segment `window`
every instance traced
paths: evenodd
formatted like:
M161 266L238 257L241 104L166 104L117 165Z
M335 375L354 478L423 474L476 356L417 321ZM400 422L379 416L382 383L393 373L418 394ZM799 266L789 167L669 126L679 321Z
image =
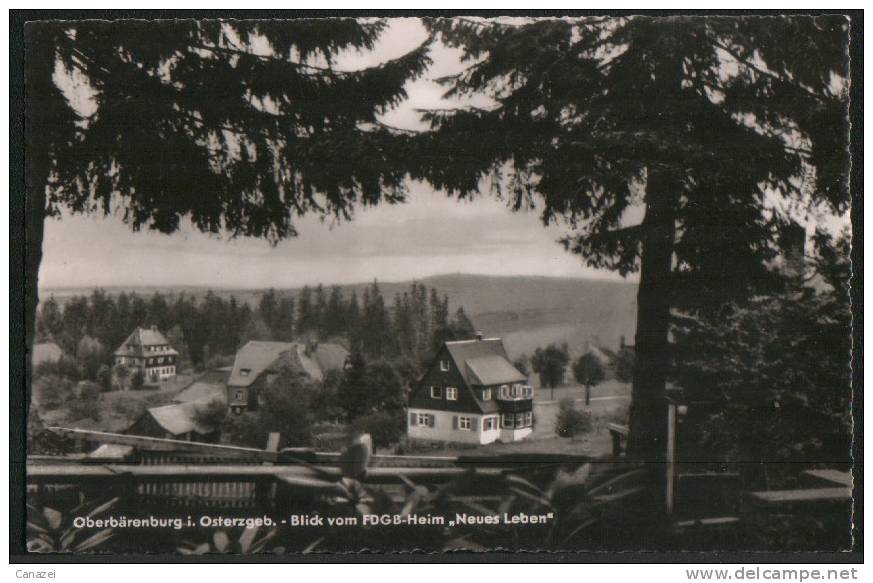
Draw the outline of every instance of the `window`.
M457 400L458 396L458 389L454 387L447 387L446 390L446 399L449 400Z
M509 429L513 428L513 420L514 418L512 414L503 414L501 417L501 427L505 429Z
M246 377L250 374L251 370L252 369L244 368L242 369L240 369L240 376L245 377Z
M471 417L461 416L458 419L458 428L462 430L467 430L467 431L471 430Z
M492 392L490 388L488 389L484 389L482 392L482 398L484 401L488 401L492 399Z
M235 393L235 400L238 401L244 401L245 399L245 392L242 390L237 390Z
M522 388L523 387L519 384L514 384L512 387L512 396L513 398L517 398L521 396Z
M528 412L526 413L525 414L525 419L524 419L526 428L527 427L531 427L533 423L532 422L532 412Z
M442 397L442 388L437 386L431 386L430 389L431 398L436 399L441 399Z
M417 422L419 426L428 426L433 427L434 424L432 420L432 416L427 414L419 413L417 418Z
M517 428L521 428L525 426L524 423L525 414L519 413L515 415L515 427Z
M533 397L533 387L529 386L524 386L523 389L523 397L529 399Z
M505 399L509 397L509 386L507 385L502 385L500 388L500 397Z
M483 420L483 431L488 431L496 429L496 417L485 417Z
M446 372L450 370L449 364L448 360L441 360L440 363L440 370L444 372Z

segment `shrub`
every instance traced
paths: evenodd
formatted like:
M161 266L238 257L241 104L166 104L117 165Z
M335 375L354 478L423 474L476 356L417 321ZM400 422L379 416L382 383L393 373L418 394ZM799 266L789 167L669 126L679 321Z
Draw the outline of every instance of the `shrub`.
M556 426L556 433L562 437L573 437L579 434L589 432L592 428L592 420L590 412L575 410L572 399L565 399L560 402Z
M101 417L101 412L96 400L91 400L75 399L68 405L68 421L77 421L86 419L90 419L94 421L100 421Z
M69 402L73 398L74 382L68 378L54 374L47 374L36 379L33 383L33 394L36 401L40 407L47 410L56 409Z
M373 441L373 445L377 447L387 447L398 442L401 437L404 433L405 425L405 416L402 411L397 413L381 412L374 412L356 419L352 425L353 429L370 434Z
M142 389L145 383L145 376L141 368L136 368L131 377L131 388L134 390L138 390Z

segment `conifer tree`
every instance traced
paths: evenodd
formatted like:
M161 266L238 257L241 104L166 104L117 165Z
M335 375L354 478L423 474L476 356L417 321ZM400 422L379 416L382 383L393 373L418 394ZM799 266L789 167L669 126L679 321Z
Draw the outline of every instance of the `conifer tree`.
M476 192L488 177L518 211L537 199L545 224L561 218L575 230L563 243L592 266L640 275L629 452L646 459L662 459L665 450L666 414L663 398L670 357L668 334L671 306L704 308L744 295L767 280L767 265L777 252L776 240L782 217L770 199L828 206L839 214L848 206L848 22L842 16L708 17L538 19L522 24L461 18L428 19L428 26L448 46L460 49L467 66L461 73L444 79L448 96L486 96L494 105L427 112L425 116L434 131L421 137L421 172L434 186L465 197ZM642 207L645 215L639 223L629 220L629 208ZM806 176L814 176L814 188L803 189Z
M296 235L294 217L311 213L349 219L355 205L403 199L405 171L398 166L408 150L406 136L381 124L377 116L405 99L405 85L424 71L429 62L426 44L390 60L362 69L345 71L337 66L337 56L345 51L370 51L387 26L386 20L338 18L281 20L49 21L31 22L25 26L26 168L26 334L28 347L32 345L38 301L37 286L45 220L62 212L119 214L131 228L173 233L186 221L203 232L262 237L274 241ZM65 95L58 78L75 78L93 107L76 109Z

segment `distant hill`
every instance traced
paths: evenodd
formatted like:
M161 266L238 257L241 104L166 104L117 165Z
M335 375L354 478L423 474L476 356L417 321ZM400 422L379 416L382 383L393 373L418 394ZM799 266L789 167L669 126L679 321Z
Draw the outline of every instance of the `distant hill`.
M487 335L502 337L512 357L532 353L535 348L553 342L567 342L572 352L581 353L586 341L593 340L609 347L617 347L621 336L632 342L636 318L636 284L587 279L516 276L503 277L465 274L453 274L423 278L420 282L450 297L452 312L462 305L478 329ZM210 288L180 287L129 287L103 288L107 293L134 292L148 297L157 291L171 296L181 293L200 299ZM256 305L264 290L212 288L214 293L225 298L236 297L238 301ZM62 304L71 296L91 294L92 288L52 288L40 290L42 300L52 295ZM412 281L400 282L378 282L389 306L395 294L408 290ZM341 286L346 298L355 290L360 298L368 283ZM298 296L300 288L276 290L281 295Z

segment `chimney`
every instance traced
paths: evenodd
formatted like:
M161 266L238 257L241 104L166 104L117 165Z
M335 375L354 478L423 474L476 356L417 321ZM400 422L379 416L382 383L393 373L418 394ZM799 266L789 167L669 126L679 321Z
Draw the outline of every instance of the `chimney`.
M483 335L482 331L475 331L475 339L478 341L482 341L484 336Z

